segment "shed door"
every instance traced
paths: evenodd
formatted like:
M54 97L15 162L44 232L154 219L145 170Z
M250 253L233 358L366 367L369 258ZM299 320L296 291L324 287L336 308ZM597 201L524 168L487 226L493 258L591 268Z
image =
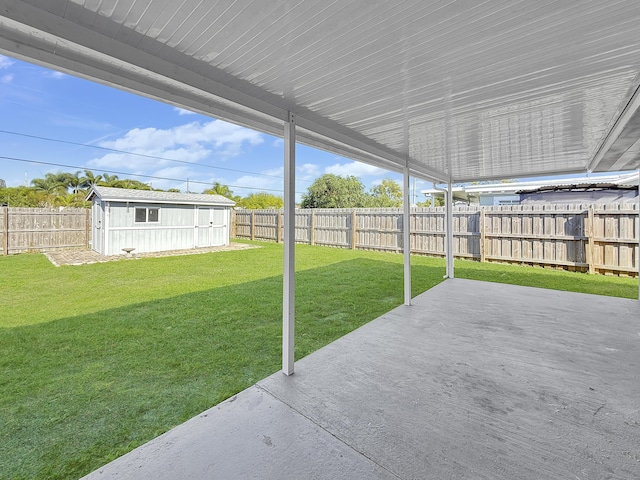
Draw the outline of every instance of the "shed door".
M212 232L212 228L211 213L209 207L198 207L198 214L196 244L197 247L205 247L211 245Z
M104 249L104 239L105 235L104 226L104 213L103 208L100 202L94 201L92 205L92 222L91 241L92 249L98 253L105 254Z
M226 225L225 221L226 217L224 208L206 207L198 207L197 242L197 247L216 246L224 245L225 241Z
M226 236L225 234L226 222L225 208L212 208L211 212L212 230L211 245L219 246L225 244Z

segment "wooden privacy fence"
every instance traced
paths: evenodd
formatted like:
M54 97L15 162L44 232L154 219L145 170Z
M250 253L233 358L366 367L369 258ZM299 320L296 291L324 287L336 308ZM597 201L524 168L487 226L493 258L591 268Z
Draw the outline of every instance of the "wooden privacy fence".
M78 247L85 247L89 246L90 228L90 210L77 208L26 208L0 207L0 251L5 255L27 252L43 252Z
M455 256L485 262L500 262L544 266L596 273L636 276L638 269L638 204L615 204L611 205L528 205L485 207L454 207L453 222ZM295 219L296 224L295 235L296 242L345 248L402 252L402 209L297 209ZM416 255L445 256L445 210L440 208L412 208L410 219L411 252ZM236 238L281 241L283 237L283 213L277 210L262 210L246 211L238 210L232 216L232 230Z

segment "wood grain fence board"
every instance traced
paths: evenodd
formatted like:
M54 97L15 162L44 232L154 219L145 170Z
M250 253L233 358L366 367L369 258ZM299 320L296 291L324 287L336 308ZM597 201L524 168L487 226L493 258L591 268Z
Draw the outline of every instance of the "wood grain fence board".
M2 207L0 210L1 219L0 226L0 237L2 248L3 255L9 255L8 234L9 229L8 212L8 207Z
M43 252L71 248L86 247L89 240L87 236L90 230L87 225L87 221L91 219L87 214L86 209L74 209L22 208L8 207L3 209L3 254L13 254L31 251L36 252Z
M457 257L483 260L559 267L576 270L606 273L625 272L632 274L638 262L637 229L637 206L576 205L530 205L487 207L463 207L454 209L454 250ZM402 211L398 209L307 209L298 211L296 217L296 241L346 248L355 247L370 250L402 252ZM410 217L410 244L412 253L424 255L444 256L445 238L445 208L413 208ZM275 229L270 233L268 229L269 218L265 217L259 222L264 231L253 233L256 239L275 240ZM238 235L245 239L252 234L245 229L252 226L240 215L235 215Z

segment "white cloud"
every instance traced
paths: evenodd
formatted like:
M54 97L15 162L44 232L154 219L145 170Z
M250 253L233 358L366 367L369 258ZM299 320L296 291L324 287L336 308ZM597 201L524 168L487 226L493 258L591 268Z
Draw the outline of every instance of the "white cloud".
M0 78L0 83L4 84L8 84L12 82L14 78L14 75L12 74L7 74L1 77Z
M348 176L352 175L357 177L385 175L387 171L381 168L359 162L354 161L342 164L338 163L325 168L325 173L326 173L344 176Z
M281 138L277 138L273 141L272 146L275 148L283 148L284 146L284 140Z
M147 175L164 177L184 181L189 178L193 181L201 181L203 173L196 165L179 165L176 161L204 165L203 160L208 160L207 164L241 155L248 148L258 145L263 142L263 134L219 120L204 122L194 122L167 129L149 128L135 128L115 139L97 141L97 145L124 152L111 152L87 162L90 168L141 173ZM177 184L168 181L152 180L154 187L169 188ZM189 190L196 191L204 189L205 185L197 184Z
M283 190L283 183L282 179L267 177L246 175L235 180L234 184L238 185L259 191L262 190ZM280 196L282 192L276 191L269 192ZM242 195L247 193L244 189Z
M184 179L182 180L192 179L198 175L193 170L187 166L179 166L175 167L169 167L158 170L154 172L154 176L170 179ZM184 187L176 186L176 181L154 178L152 179L141 179L144 181L151 184L153 188L166 190L170 188L179 188L186 191L186 181ZM191 182L188 189L192 192L199 192L207 188L207 186L200 183L195 183Z
M0 56L0 69L7 68L9 68L14 62L8 57L1 55Z
M138 153L145 152L155 152L184 147L189 148L206 145L218 149L218 152L228 156L234 156L240 154L244 144L257 145L263 142L262 135L257 132L218 120L214 120L206 123L194 122L169 129L146 128L142 129L136 128L129 131L121 138L111 141L103 141L99 146Z
M283 178L284 174L284 168L282 165L281 167L271 168L273 169L264 170L260 172L261 174L275 176Z
M174 111L176 111L180 116L187 115L194 115L197 113L178 107L174 107Z
M305 181L310 181L314 180L321 175L321 170L319 165L310 163L306 163L297 167L297 179Z

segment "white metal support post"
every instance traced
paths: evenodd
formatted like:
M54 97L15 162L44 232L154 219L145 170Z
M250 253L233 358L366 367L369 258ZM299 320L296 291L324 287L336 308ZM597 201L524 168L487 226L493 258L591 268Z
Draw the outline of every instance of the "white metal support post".
M410 255L411 251L410 242L410 214L411 210L409 184L410 182L408 165L405 165L404 170L403 197L403 240L404 262L404 305L411 305L412 294L411 289L411 270Z
M453 203L452 184L450 180L447 187L445 204L446 226L446 278L454 278L454 266L453 235Z
M294 374L295 292L295 141L295 115L289 112L287 121L284 126L284 260L283 283L283 351L282 355L283 373L289 375Z

